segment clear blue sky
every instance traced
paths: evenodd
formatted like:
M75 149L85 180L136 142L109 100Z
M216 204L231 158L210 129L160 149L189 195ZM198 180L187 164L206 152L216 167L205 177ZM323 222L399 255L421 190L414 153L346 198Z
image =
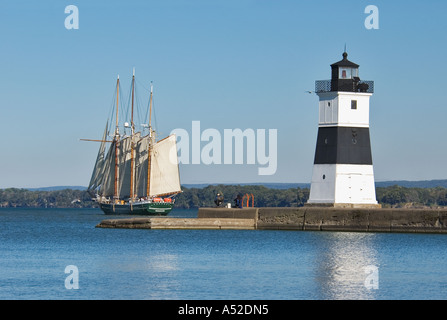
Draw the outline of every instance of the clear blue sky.
M370 131L376 181L447 179L447 103L445 96L447 85L447 2L441 0L417 1L351 1L241 0L76 1L33 1L1 0L0 5L0 125L2 132L0 148L0 188L88 184L98 148L97 143L81 142L79 138L100 138L113 100L116 76L120 75L125 98L130 85L132 68L136 68L137 81L147 87L154 80L157 127L162 134L168 134L172 129L181 128L190 131L192 120L200 121L202 129L214 128L223 133L223 129L278 129L278 166L275 176L258 176L258 165L180 165L182 183L279 182L310 182L314 156L318 122L318 96L304 92L313 89L315 80L330 79L330 64L340 60L346 42L350 60L360 64L360 78L375 81L375 93L371 99ZM64 25L66 5L75 4L79 10L79 30L67 30ZM379 12L379 30L367 30L364 25L366 5L377 5ZM141 99L146 104L147 96L143 89Z

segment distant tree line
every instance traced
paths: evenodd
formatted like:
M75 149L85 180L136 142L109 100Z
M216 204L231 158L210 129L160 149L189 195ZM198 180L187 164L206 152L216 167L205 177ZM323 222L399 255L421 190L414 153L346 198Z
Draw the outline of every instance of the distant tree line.
M447 188L442 187L428 188L409 188L396 185L388 187L382 187L376 188L376 196L379 203L384 207L432 207L447 206Z
M259 185L211 185L203 188L182 188L183 192L176 196L175 207L180 208L194 208L208 206L214 206L214 200L217 193L221 193L224 197L223 206L230 202L234 206L234 199L238 196L253 195L255 207L296 207L303 206L309 198L309 188L295 188L281 189L269 188ZM33 191L26 189L9 188L0 190L0 207L32 207L47 208L51 207L60 208L88 208L97 206L87 191L69 189L49 191ZM387 187L376 187L377 200L384 207L438 207L447 206L447 188L442 187L428 188L410 188L395 185ZM250 199L249 206L252 203Z
M58 208L84 208L93 207L96 205L91 201L91 197L86 191L69 189L50 191L33 191L26 189L8 188L6 189L0 189L0 207L28 207L51 208L51 207Z
M292 207L303 206L306 202L309 196L309 189L294 188L284 189L278 189L268 188L264 186L256 185L212 185L202 188L182 188L184 192L176 196L176 206L182 208L192 208L210 206L214 206L214 200L217 193L223 194L224 198L223 205L230 203L234 206L234 201L237 196L253 195L254 201L254 205L258 207ZM249 206L253 203L250 197Z

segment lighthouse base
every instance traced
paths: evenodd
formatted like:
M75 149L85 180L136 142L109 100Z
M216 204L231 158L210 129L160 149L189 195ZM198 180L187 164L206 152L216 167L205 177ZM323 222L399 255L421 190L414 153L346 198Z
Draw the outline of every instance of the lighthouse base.
M376 200L375 185L374 181L373 166L369 165L337 164L315 164L313 170L313 174L308 205L319 206L324 206L340 208L380 208Z
M382 208L382 204L363 204L343 203L309 203L309 202L304 204L304 207L318 207L333 208L337 208L344 209L342 208L350 209L348 208L357 209L367 209Z

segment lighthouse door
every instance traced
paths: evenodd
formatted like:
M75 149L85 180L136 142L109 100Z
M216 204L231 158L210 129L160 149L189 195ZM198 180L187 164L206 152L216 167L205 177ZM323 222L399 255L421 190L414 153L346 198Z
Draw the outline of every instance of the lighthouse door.
M366 202L371 201L370 196L370 191L368 188L370 182L367 176L360 174L350 174L348 181L349 179L350 193L349 200L354 203L362 203Z
M364 193L363 192L366 182L361 174L339 174L337 177L337 183L336 181L337 188L336 203L357 203L362 202Z

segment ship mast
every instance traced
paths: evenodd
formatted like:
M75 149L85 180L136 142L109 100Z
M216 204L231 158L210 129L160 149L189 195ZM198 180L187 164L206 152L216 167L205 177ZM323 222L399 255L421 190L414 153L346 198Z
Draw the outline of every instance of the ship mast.
M149 197L150 195L150 185L151 165L151 155L153 140L154 139L151 124L152 104L153 88L152 83L151 81L150 101L149 106L150 104L149 117L149 136L148 155L148 168L147 173L148 171L147 178L147 189L146 196Z
M115 136L114 141L115 139L115 162L114 175L115 173L114 182L114 203L118 197L117 187L118 183L118 149L119 135L118 118L119 98L119 76L118 74L117 83L117 87L116 108L116 121Z
M134 93L135 85L134 87L135 81L135 69L133 69L132 86L132 95L131 116L131 166L130 170L131 174L130 179L130 199L133 200L134 198L134 123L133 119L134 111Z

